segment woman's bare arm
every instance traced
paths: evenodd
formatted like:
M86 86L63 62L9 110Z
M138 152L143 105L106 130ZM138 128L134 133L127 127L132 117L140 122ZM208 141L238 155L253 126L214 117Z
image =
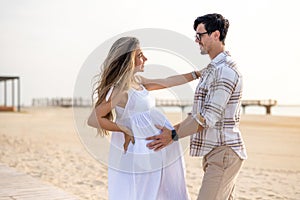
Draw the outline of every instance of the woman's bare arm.
M183 84L187 83L196 79L193 77L192 73L188 73L184 74L171 76L166 78L158 79L148 79L144 77L140 76L139 77L141 80L141 82L147 90L155 90L167 88ZM200 77L200 71L195 71L197 77Z
M122 131L117 124L110 120L104 117L123 99L126 94L124 92L120 92L116 87L108 101L104 100L96 107L93 110L88 119L87 124L95 128L101 128L110 131Z
M96 128L101 128L110 131L122 131L118 126L117 124L106 118L104 117L111 111L112 107L111 101L107 102L103 102L95 108L92 111L92 112L89 117L87 123L90 126Z
M131 130L126 127L116 123L104 117L115 107L115 106L123 100L124 100L125 94L124 92L121 92L117 89L113 91L113 93L108 101L105 100L102 102L95 108L93 110L89 117L88 122L87 122L89 126L91 126L95 128L101 128L110 131L123 132L125 140L123 146L124 147L124 151L126 152L130 141L134 144L135 143L133 135L131 131Z

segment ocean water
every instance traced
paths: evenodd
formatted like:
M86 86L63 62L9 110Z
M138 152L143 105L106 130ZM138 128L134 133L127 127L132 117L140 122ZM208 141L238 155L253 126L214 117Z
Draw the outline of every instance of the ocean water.
M300 105L279 105L271 108L271 115L278 116L296 116L300 117ZM247 107L246 107L244 115L245 114L251 114L260 115L264 115L266 114L266 110L264 107L258 106L249 106ZM181 112L181 108L177 107L160 107L161 110L165 112ZM191 107L186 107L184 110L184 112L189 112L191 111Z

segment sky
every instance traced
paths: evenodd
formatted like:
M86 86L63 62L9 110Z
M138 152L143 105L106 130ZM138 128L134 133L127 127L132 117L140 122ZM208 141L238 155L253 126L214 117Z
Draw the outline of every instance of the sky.
M72 97L79 72L89 55L104 42L119 34L137 29L149 28L166 29L182 34L194 41L195 33L192 26L196 17L209 13L220 13L229 20L230 26L226 40L226 48L237 62L244 79L244 94L243 99L276 99L279 104L300 104L299 76L300 72L297 56L300 52L299 27L300 14L296 0L250 0L240 1L236 0L196 1L164 1L154 0L150 1L134 0L124 1L118 0L103 1L95 0L0 0L0 75L21 76L21 105L30 105L32 98ZM4 85L0 82L0 104L3 103L3 95ZM151 60L155 64L155 56Z

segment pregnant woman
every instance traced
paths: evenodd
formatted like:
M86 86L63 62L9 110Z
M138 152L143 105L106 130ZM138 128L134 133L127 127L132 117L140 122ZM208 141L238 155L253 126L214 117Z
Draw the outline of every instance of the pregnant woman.
M172 144L160 151L155 152L146 147L147 141L144 139L155 134L160 134L161 130L155 127L156 124L173 129L172 125L165 116L165 115L155 108L155 100L148 91L161 89L183 84L196 79L200 76L200 71L194 71L190 73L168 77L163 79L149 79L135 74L144 71L144 64L147 60L140 47L138 39L131 37L122 37L113 44L102 66L103 67L97 87L95 91L97 98L94 109L88 120L89 125L96 128L101 135L106 135L112 132L111 138L108 173L108 178L109 200L184 200L189 199L185 181L185 170L180 145L176 138L176 132L174 132Z

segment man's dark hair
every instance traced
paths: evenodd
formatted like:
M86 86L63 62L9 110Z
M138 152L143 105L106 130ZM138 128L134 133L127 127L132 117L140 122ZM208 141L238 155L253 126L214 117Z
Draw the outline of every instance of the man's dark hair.
M229 21L222 16L221 14L213 13L214 14L209 14L202 16L198 17L194 22L194 30L196 31L198 25L202 23L203 23L205 28L209 35L213 32L217 30L220 32L220 41L222 41L224 45L225 44L225 40L229 26Z

